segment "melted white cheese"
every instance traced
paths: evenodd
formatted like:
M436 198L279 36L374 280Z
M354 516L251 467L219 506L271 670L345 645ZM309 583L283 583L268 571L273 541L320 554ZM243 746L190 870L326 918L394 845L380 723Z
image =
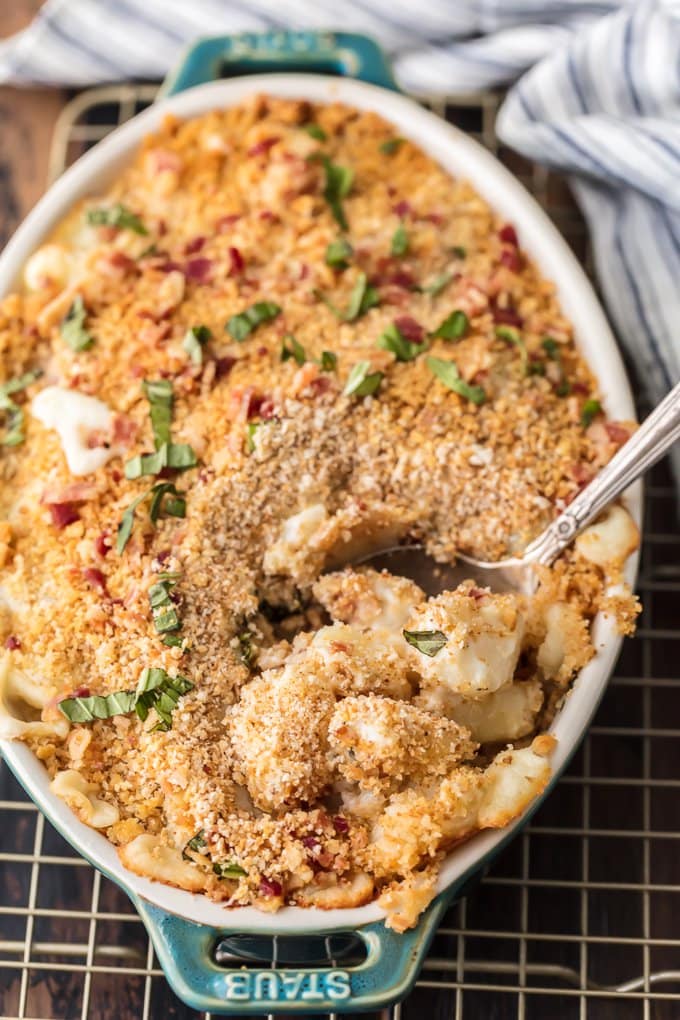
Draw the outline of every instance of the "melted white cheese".
M42 424L58 433L70 472L76 476L86 475L94 472L104 465L117 452L113 447L88 446L88 442L95 433L110 433L114 417L108 406L98 399L73 390L55 386L49 386L40 392L32 401L32 413Z

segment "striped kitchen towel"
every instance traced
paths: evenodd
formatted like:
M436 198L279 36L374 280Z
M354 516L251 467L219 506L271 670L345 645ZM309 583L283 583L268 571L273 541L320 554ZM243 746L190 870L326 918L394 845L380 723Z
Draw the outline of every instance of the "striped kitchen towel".
M505 142L531 158L567 173L590 226L600 282L611 317L650 398L657 401L680 377L680 0L431 0L415 5L409 0L343 0L342 28L374 36L392 56L399 85L411 93L457 93L513 83L498 119L498 133ZM190 39L200 35L279 29L331 29L339 26L336 0L198 0L48 0L29 28L0 44L0 82L80 86L117 80L164 77Z

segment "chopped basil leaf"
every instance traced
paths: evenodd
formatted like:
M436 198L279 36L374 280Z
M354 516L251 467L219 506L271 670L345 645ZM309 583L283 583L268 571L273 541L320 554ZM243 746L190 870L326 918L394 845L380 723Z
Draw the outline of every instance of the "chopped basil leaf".
M256 657L256 650L253 644L253 633L247 629L238 634L238 647L239 645L238 655L239 661L250 670Z
M201 365L203 360L203 346L211 339L212 334L209 328L204 325L198 325L190 328L185 335L182 346L185 351L195 365Z
M191 446L187 444L164 443L155 453L138 455L125 463L125 477L130 480L151 475L157 475L166 468L178 471L186 470L196 466L197 462L196 454Z
M186 678L181 676L171 677L164 669L157 667L143 669L136 690L136 701L134 707L136 713L141 720L145 721L151 709L155 710L159 720L153 728L153 731L166 731L171 728L172 712L176 707L181 696L193 689L194 684Z
M429 657L434 657L447 643L448 639L443 632L436 630L411 631L403 630L403 635L409 645L414 647L423 654Z
M237 342L242 342L260 325L276 318L282 310L280 306L274 302L262 301L254 304L241 313L231 316L227 322L226 329Z
M185 499L183 495L178 493L173 483L158 483L135 499L124 512L117 530L116 550L121 556L133 531L136 508L151 494L150 520L155 524L162 510L170 516L183 518L185 514ZM166 496L168 497L163 506L163 501Z
M135 709L136 695L131 691L122 691L103 696L97 696L65 698L58 702L57 706L64 716L72 722L80 723L85 722L91 722L97 719L106 719L118 715L127 714Z
M332 372L336 370L337 364L337 356L334 352L323 350L321 356L320 363L322 371L327 372Z
M234 862L213 862L213 871L218 877L228 879L236 879L246 875L247 873L241 866Z
M428 367L448 388L477 405L484 403L486 396L484 389L480 386L470 384L461 378L455 362L428 356L426 363Z
M324 302L329 309L338 319L348 322L354 321L362 316L371 308L380 304L379 292L373 286L369 285L365 273L360 273L351 292L347 308L344 313L320 291L315 290L314 295L320 300Z
M601 413L602 409L600 402L596 399L587 399L582 407L581 418L581 423L584 428L587 428L592 422L597 415Z
M469 320L466 314L461 310L455 310L429 335L434 338L440 338L448 340L456 340L461 338L465 333L469 325Z
M350 192L354 177L354 171L350 168L335 164L326 156L320 156L325 172L325 185L323 193L323 197L328 204L335 219L342 230L348 230L348 225L344 211L342 201Z
M246 424L246 447L248 453L252 453L256 450L254 437L256 432L261 426L262 422L251 422Z
M348 266L348 261L353 254L353 247L344 237L330 243L326 249L325 260L326 264L331 267L338 270L345 270Z
M559 360L560 355L559 352L559 344L551 337L547 336L542 339L542 346L548 356L552 360Z
M419 343L413 342L405 338L395 323L390 324L377 341L377 345L382 349L390 351L394 354L398 361L406 362L414 359L427 348L427 342Z
M164 580L156 583L151 586L148 593L152 617L156 631L160 634L180 629L181 622L170 593L175 582Z
M496 327L495 332L496 337L514 345L519 350L524 373L529 375L528 360L528 352L525 343L520 334L519 330L514 327L501 325Z
M555 392L558 396L563 397L568 396L571 392L571 386L568 381L563 379L556 388Z
M87 210L87 223L98 226L103 225L115 227L121 229L128 229L140 235L147 235L148 231L139 217L118 202L115 206Z
M427 293L434 297L438 295L451 281L453 278L453 274L449 273L444 273L435 278L435 280L430 284L422 288L422 292Z
M162 638L162 643L169 647L181 647L183 642L183 638L178 634L168 633Z
M461 246L453 246L451 249L451 253L455 256L460 259L465 259L467 255L466 247Z
M530 361L528 368L528 374L530 375L545 376L546 372L545 364L541 361Z
M397 137L386 140L380 144L379 149L380 153L384 155L394 155L405 141L402 137Z
M405 255L409 247L409 242L407 232L403 223L400 223L392 237L391 244L391 254L395 256L401 256Z
M327 133L317 124L311 123L303 126L303 130L309 135L316 140L322 142L327 141Z
M288 334L283 340L281 349L280 360L284 362L292 358L301 367L306 361L306 353L302 346L292 334ZM287 344L288 340L290 343L290 348Z
M377 290L368 284L366 274L360 272L356 283L351 293L347 309L344 315L345 320L349 322L354 321L365 314L369 309L379 304L379 296Z
M383 372L378 372L370 373L371 366L369 361L359 361L352 369L349 375L343 394L347 396L357 396L361 397L373 394L377 391L383 378Z
M194 859L186 852L189 851L199 853L207 846L207 842L205 838L205 833L204 829L200 829L186 844L182 851L183 860L191 861Z
M156 451L170 442L173 401L173 390L172 383L168 380L159 380L155 381L143 380L142 387L150 406L150 416Z
M0 386L0 412L4 412L7 417L5 434L0 439L0 445L11 446L19 445L25 438L23 428L25 416L22 408L11 399L12 395L26 388L39 378L42 373L40 370L34 370L14 379L9 380Z
M89 349L95 340L85 327L86 312L82 297L77 295L60 325L60 333L62 338L71 349L77 353Z

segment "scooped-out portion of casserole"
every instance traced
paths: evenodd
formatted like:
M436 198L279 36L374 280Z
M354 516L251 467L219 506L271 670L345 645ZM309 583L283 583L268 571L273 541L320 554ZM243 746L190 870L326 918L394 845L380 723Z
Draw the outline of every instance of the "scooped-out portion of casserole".
M232 905L352 907L379 897L393 929L407 929L432 898L441 860L456 844L483 828L505 826L542 790L550 777L551 722L575 675L593 654L589 624L600 610L631 631L638 606L619 575L639 536L625 509L616 506L548 570L534 596L495 594L469 581L430 599L411 580L352 565L374 548L419 542L439 561L452 562L458 550L490 560L521 551L629 437L635 423L606 421L595 385L553 293L523 250L513 224L501 222L468 182L453 179L380 117L342 106L258 97L186 122L169 119L109 189L82 202L26 264L23 282L0 306L0 736L25 740L48 769L53 787L83 821L105 832L130 870Z

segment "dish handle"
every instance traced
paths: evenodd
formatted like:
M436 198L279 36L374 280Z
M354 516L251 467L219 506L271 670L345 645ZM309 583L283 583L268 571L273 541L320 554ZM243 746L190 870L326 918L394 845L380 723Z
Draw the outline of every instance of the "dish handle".
M306 72L351 77L398 92L388 59L374 40L361 34L324 31L294 31L290 30L209 37L197 40L188 47L176 68L168 75L159 93L160 97L166 97L207 82L249 74L285 72Z
M416 927L402 934L391 932L381 921L351 930L364 944L367 957L358 965L313 967L253 963L253 954L244 955L244 965L224 967L215 960L215 950L220 941L238 935L238 929L218 929L199 925L173 915L141 899L135 899L135 904L148 930L161 965L173 989L179 998L196 1010L220 1014L254 1015L291 1013L299 1016L327 1011L345 1013L379 1009L404 997L412 986L443 914L449 905L454 890L449 889L435 900L421 917Z

